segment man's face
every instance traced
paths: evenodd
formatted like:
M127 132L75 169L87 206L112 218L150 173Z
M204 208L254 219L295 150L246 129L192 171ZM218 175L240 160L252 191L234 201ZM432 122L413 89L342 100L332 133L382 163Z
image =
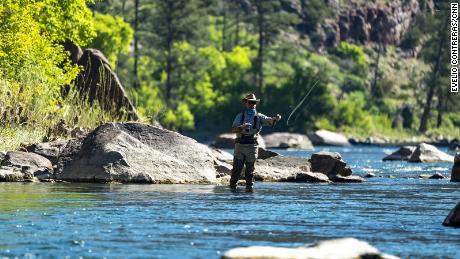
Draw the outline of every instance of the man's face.
M246 108L251 109L255 108L257 103L258 102L252 101L245 101L245 104Z

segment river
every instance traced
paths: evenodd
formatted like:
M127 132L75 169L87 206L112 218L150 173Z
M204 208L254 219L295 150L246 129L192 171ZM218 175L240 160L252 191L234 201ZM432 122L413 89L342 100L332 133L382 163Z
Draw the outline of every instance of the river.
M256 183L255 193L231 192L224 186L202 185L161 185L105 184L0 183L0 257L51 258L59 257L112 258L219 258L224 251L234 247L254 245L287 246L292 247L327 239L343 237L354 237L368 242L384 252L407 258L460 258L460 229L444 227L440 223L460 199L460 183L452 183L446 179L436 180L416 178L420 174L437 172L449 177L452 164L446 163L416 164L403 162L382 162L381 158L396 147L358 147L347 148L316 148L315 152L320 150L339 151L355 173L360 176L373 171L377 176L362 183L348 184L272 183ZM308 156L313 152L295 151L282 151L283 155L298 156Z

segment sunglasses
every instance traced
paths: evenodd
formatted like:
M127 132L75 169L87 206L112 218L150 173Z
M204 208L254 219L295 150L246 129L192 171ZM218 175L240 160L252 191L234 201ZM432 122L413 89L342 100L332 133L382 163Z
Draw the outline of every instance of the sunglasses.
M252 101L248 101L247 103L252 105L257 103L258 102Z

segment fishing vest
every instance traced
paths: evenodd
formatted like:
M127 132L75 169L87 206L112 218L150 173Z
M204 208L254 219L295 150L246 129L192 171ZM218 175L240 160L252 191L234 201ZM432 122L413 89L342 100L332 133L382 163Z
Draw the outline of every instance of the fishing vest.
M235 142L241 144L258 144L257 139L257 133L253 134L244 134L244 130L242 131L236 139ZM257 112L254 116L252 127L253 129L257 129L258 115L258 113ZM242 112L241 120L240 125L241 125L244 123L245 113L246 112Z

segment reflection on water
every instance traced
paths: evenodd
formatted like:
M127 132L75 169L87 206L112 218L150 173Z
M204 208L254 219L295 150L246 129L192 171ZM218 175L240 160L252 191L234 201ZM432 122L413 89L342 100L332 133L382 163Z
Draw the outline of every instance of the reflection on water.
M0 185L0 256L11 257L128 257L185 258L217 258L224 251L232 247L254 245L295 246L326 239L352 236L369 242L383 251L407 258L431 257L460 258L460 229L441 227L441 222L460 197L460 184L444 180L416 179L419 174L437 172L447 175L451 165L447 163L427 164L411 164L399 162L381 162L384 152L383 148L360 147L343 149L327 148L332 151L338 150L359 176L373 171L378 177L372 178L361 184L321 184L257 183L255 193L231 192L224 186L202 185L144 185L96 184L38 184L4 183ZM307 156L312 152L298 151L284 151L286 155ZM395 175L396 179L389 179L388 175Z

